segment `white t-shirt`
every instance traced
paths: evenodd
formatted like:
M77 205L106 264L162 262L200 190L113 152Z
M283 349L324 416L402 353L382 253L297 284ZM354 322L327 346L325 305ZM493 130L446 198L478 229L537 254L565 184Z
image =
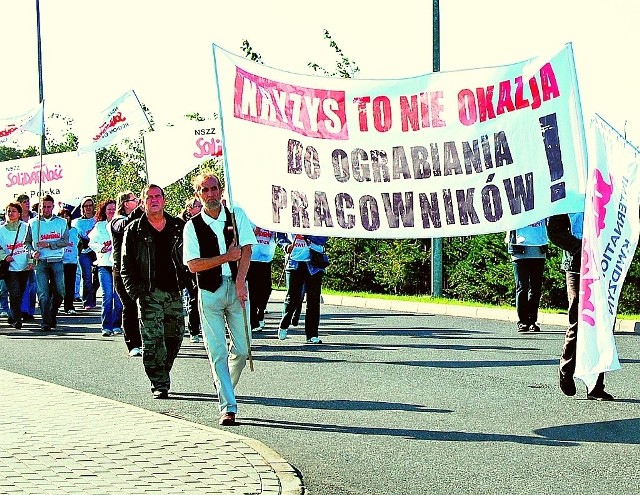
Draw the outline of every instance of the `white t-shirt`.
M186 223L183 233L183 262L186 266L190 260L201 258L200 247L193 223L193 219ZM235 217L238 234L238 244L240 247L256 244L256 238L253 230L252 225L241 208L236 207L232 210ZM225 243L224 232L225 223L227 218L225 209L222 208L217 219L215 219L206 214L204 209L201 210L201 215L206 225L210 227L216 235L220 254L225 254L227 251ZM221 265L223 276L231 276L231 271L227 262Z

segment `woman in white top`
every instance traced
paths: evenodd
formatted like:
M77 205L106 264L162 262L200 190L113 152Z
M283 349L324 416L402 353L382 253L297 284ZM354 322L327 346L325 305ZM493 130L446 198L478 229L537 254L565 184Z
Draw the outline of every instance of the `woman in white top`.
M22 320L21 303L26 288L28 276L34 265L30 254L33 250L31 232L29 225L21 220L22 206L17 202L11 202L6 206L5 213L6 222L0 228L0 259L5 259L10 263L9 272L5 280L8 289L11 314L9 322L16 329L22 328Z
M115 334L122 334L122 304L118 295L114 290L113 275L112 242L108 226L113 218L116 211L116 205L115 200L110 199L102 202L99 206L95 217L97 221L94 227L89 234L89 248L96 253L99 279L102 290L102 336L111 336Z

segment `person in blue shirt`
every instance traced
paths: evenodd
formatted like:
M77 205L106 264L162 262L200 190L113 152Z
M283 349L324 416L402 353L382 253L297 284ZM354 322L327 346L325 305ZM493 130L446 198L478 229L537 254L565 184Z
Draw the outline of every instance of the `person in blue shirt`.
M516 290L516 309L518 317L517 332L539 332L540 328L537 323L539 305L541 297L548 240L545 220L543 219L525 227L508 232L505 241L508 245L508 251L512 260Z
M297 307L301 304L303 285L306 289L305 334L307 344L322 344L318 331L320 315L321 289L322 281L325 269L315 266L311 262L311 250L322 252L327 241L328 237L297 234L288 234L277 233L277 244L289 255L286 267L287 293L285 297L282 317L279 325L278 336L279 340L285 340Z
M254 225L253 228L257 243L253 246L251 260L247 276L247 281L249 290L250 306L250 321L252 332L261 332L265 325L264 316L266 307L272 291L271 268L271 264L275 253L276 245L276 233L272 231L258 227Z

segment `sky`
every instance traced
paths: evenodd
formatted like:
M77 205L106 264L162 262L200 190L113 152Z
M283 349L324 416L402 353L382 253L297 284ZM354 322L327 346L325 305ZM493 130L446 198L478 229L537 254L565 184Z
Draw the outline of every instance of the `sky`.
M310 74L309 61L333 69L337 58L322 34L326 28L348 58L358 63L361 79L396 79L433 71L432 0L400 0L384 3L359 0L324 0L318 3L301 0L249 0L229 2L224 0L111 0L107 3L82 0L40 0L42 72L46 114L57 113L81 123L95 124L101 110L131 88L153 114L157 125L182 122L186 113L197 112L207 117L217 110L211 43L241 55L242 40L247 39L266 65L289 71ZM636 146L640 145L640 104L635 96L640 88L640 72L635 66L638 60L640 4L637 0L540 0L531 3L509 0L440 0L440 70L447 71L508 64L551 52L569 42L573 44L585 123L597 112ZM0 0L0 46L2 50L2 84L0 88L0 119L16 116L36 107L39 99L35 0Z

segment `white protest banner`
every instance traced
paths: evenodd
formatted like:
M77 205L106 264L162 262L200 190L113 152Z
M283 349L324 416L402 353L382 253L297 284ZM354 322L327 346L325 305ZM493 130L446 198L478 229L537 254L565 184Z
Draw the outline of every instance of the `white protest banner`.
M250 219L265 229L341 237L376 238L415 238L471 235L508 230L530 224L550 215L582 209L584 201L585 155L584 134L571 44L548 59L538 59L497 67L437 73L396 80L359 80L307 76L281 71L235 56L214 45L213 49L226 165L233 201L243 207Z
M98 120L98 124L79 140L79 151L83 152L99 150L125 138L135 139L139 137L139 132L148 129L150 125L135 92L132 90L127 92L102 111Z
M0 170L2 185L0 189L0 205L4 206L21 194L27 194L31 199L32 204L38 202L40 187L40 171L42 170L42 195L50 194L55 201L73 204L78 202L77 198L97 194L96 156L94 152L80 154L76 152L66 152L42 156L42 168L39 156L0 162Z
M8 146L11 140L16 139L24 131L32 132L41 135L43 126L43 104L41 103L35 108L19 116L8 118L0 119L0 146Z
M150 183L165 187L177 181L205 161L222 156L222 146L221 139L211 121L195 121L170 127L157 130L144 134L145 152L149 184Z
M640 180L638 173L640 166L640 151L629 143L600 117L596 116L591 124L593 139L590 146L586 206L584 216L578 326L575 376L584 381L590 392L594 387L599 373L620 369L613 331L621 289L636 249L640 230L639 210L640 204Z

